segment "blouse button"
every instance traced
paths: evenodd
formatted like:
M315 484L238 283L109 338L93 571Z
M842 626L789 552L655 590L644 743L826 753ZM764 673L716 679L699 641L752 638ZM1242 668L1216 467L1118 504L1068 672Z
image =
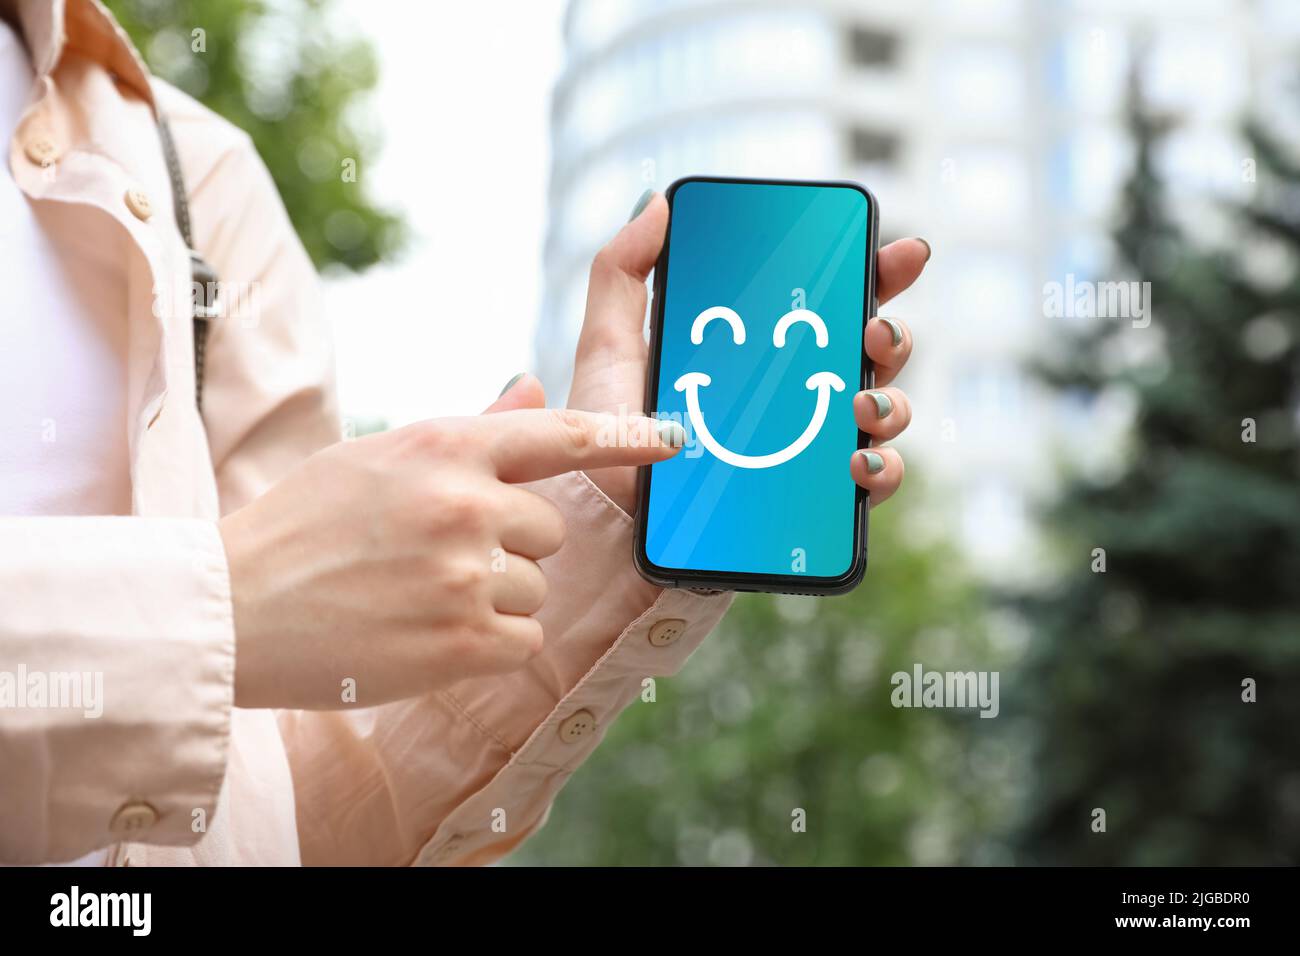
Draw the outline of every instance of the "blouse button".
M686 628L686 621L679 619L665 619L657 622L651 627L648 633L648 640L654 647L666 647L676 642L683 634Z
M147 194L137 189L130 189L125 194L125 202L128 208L136 218L142 221L147 221L152 215L151 203Z
M588 736L594 732L596 725L595 716L589 711L584 709L576 712L565 719L559 726L559 736L565 743L574 743Z
M58 159L58 150L53 141L46 136L36 136L25 143L24 152L29 161L36 165L44 167L51 165Z

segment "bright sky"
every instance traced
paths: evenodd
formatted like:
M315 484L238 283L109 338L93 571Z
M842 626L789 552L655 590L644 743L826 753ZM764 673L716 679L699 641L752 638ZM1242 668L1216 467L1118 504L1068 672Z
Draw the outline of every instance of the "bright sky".
M533 366L533 331L540 305L548 155L549 96L563 59L560 32L561 0L537 0L511 5L507 15L498 4L400 3L395 0L343 0L341 13L374 42L382 68L371 120L384 136L380 160L358 174L374 197L404 212L415 234L413 244L398 265L375 268L357 278L327 280L325 303L337 337L341 405L345 416L386 418L390 426L441 415L476 413L493 400L510 376Z

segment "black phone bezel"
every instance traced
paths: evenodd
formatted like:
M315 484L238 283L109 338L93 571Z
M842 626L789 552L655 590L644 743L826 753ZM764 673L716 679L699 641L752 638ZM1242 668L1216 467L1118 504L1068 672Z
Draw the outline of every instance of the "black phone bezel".
M650 560L646 552L647 519L652 465L639 468L637 509L634 518L634 563L641 576L655 585L674 588L824 595L844 594L852 590L863 580L867 563L868 493L858 485L855 502L854 560L844 574L830 577L795 574L762 574L750 572L700 571L661 567ZM659 384L661 339L670 246L673 197L680 187L691 182L848 188L861 192L868 204L869 231L864 286L862 328L876 315L876 262L879 240L879 205L874 195L862 184L847 180L803 180L694 175L675 180L664 193L669 207L669 220L662 249L654 271L647 382L643 406L647 415L656 415ZM861 390L873 387L875 369L863 348L860 381ZM858 449L870 447L870 437L858 430Z

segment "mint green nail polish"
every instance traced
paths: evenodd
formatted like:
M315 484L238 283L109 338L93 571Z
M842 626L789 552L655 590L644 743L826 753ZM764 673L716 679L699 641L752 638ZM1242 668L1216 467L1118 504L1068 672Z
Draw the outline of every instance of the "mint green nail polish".
M893 407L892 402L888 396L882 392L869 391L865 393L875 404L878 418L882 419L891 413Z
M658 429L661 442L666 446L674 448L681 448L685 443L685 431L682 425L670 420L660 421Z
M895 348L903 342L903 331L901 325L891 318L879 317L881 321L887 325L891 333L892 344Z
M648 205L654 195L654 189L647 189L641 195L634 206L628 220L629 222L635 220L644 210Z
M503 396L521 380L526 373L520 372L511 378L506 384L499 394L499 397Z
M859 450L858 454L862 456L865 461L868 472L872 474L876 474L884 470L885 464L883 457L874 451L864 450Z

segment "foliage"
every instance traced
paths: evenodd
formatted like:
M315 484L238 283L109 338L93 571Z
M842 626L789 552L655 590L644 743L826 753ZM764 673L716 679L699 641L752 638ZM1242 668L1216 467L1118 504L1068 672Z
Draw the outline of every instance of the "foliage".
M406 234L399 216L370 204L360 184L378 139L359 122L364 96L377 82L377 63L366 40L344 35L332 25L332 0L116 0L107 3L155 72L249 133L271 173L301 240L319 269L332 264L360 271L398 250Z

